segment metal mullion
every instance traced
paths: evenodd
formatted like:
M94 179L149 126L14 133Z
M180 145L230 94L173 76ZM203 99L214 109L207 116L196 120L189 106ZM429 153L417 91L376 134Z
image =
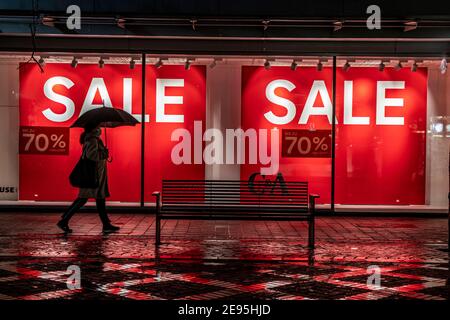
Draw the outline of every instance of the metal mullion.
M142 53L141 76L142 76L141 83L141 102L142 106L141 107L142 111L141 120L141 158L140 189L141 193L140 194L140 206L144 208L145 196L145 116L146 112L145 105L146 100L145 91L146 85L145 87L146 81L146 57L145 53Z

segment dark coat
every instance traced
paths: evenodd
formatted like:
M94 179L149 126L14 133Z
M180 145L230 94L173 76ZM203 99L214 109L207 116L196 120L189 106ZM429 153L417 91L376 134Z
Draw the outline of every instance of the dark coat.
M108 151L100 138L92 134L87 134L84 141L83 148L83 155L89 159L97 162L97 171L99 178L99 184L98 188L80 188L78 197L83 198L90 198L103 199L109 197L110 195L108 187L107 168Z

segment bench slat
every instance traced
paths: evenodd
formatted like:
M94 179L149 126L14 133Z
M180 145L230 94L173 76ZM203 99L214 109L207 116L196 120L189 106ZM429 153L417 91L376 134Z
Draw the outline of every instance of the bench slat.
M247 181L239 180L163 180L162 197L162 211L175 210L179 211L216 210L221 211L231 209L235 211L251 210L264 212L277 211L291 212L308 210L308 182L292 182L288 181L282 188L278 186L275 188L266 185L264 181L257 181L252 184ZM265 192L260 193L255 191L265 190Z
M275 186L269 185L264 181L258 181L252 182L239 180L162 180L162 193L157 192L153 194L157 197L157 209L155 233L155 244L160 245L161 225L161 219L218 220L262 220L285 221L308 221L308 248L314 248L314 219L315 195L308 195L308 182L287 182L281 186L279 184Z

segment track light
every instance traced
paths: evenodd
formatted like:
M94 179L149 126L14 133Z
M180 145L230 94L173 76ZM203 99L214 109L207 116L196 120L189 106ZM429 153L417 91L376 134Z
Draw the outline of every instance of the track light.
M161 58L159 58L155 64L154 66L157 68L160 68L163 64L163 62Z
M440 64L440 68L441 74L445 74L447 70L447 61L444 57L444 60L443 58Z
M385 65L383 61L382 60L378 67L378 70L381 72L383 72L385 68Z
M41 16L41 21L43 25L50 27L55 27L55 20L54 18L42 15Z
M296 62L294 61L296 60L293 60L290 67L291 70L294 71L296 70L298 66Z
M343 69L346 73L350 68L350 65L348 61L347 60L343 67Z
M124 29L127 27L125 26L126 20L122 18L117 18L116 21L116 25L120 28Z
M335 31L335 32L342 29L343 27L343 21L336 21L333 23L334 27L333 31Z
M417 29L418 23L417 21L406 21L408 22L404 22L404 32L412 31L413 30Z
M269 70L271 67L270 62L266 59L264 64L264 68L267 70Z
M43 57L41 56L39 60L38 61L39 65L43 68L45 65L45 61Z
M411 67L411 71L414 72L416 72L418 67L417 63L416 62L415 60Z
M191 19L190 21L192 29L193 30L195 31L196 30L197 22L199 22L195 19Z
M319 61L317 65L317 71L322 71L323 69L323 65L321 61Z
M78 59L77 61L76 57L73 57L73 60L71 62L71 66L72 68L76 68L78 64Z
M394 68L397 72L398 71L401 69L402 69L402 65L400 61L394 66Z
M135 67L135 62L134 58L131 58L130 63L130 69L134 69Z
M215 59L214 58L212 62L209 66L212 70L215 66L216 68L217 62L217 60Z
M99 68L103 68L105 63L103 59L102 58L101 56L98 63Z
M189 70L190 69L191 61L190 63L189 59L186 59L185 65L184 66L185 70Z

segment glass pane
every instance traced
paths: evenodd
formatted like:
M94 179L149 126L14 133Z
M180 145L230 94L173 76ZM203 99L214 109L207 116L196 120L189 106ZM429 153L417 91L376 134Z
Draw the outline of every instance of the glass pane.
M248 154L248 162L241 166L241 178L245 180L254 178L269 180L271 188L277 186L281 179L288 181L309 181L309 192L321 195L316 203L329 205L331 200L331 126L332 104L331 100L332 86L332 68L330 63L317 59L310 61L299 61L295 68L286 62L273 65L269 68L262 66L242 66L242 130L256 130L258 148L254 147ZM261 175L268 175L263 179ZM329 66L322 67L324 63ZM278 177L274 176L278 171ZM250 159L253 154L254 160Z
M3 54L0 54L0 73L2 76L0 79L0 133L1 137L0 142L0 201L14 201L18 199L19 179L18 143L19 131L19 73L17 69L18 65L18 61L14 57Z
M149 57L146 72L146 106L147 120L145 134L145 201L154 202L153 191L161 191L161 183L163 179L205 179L205 166L202 159L203 145L202 139L205 126L206 107L206 66L195 64L186 69L184 63L179 61L164 61L161 66L155 65L160 59Z
M427 130L433 124L429 114L445 115L447 111L445 93L449 88L446 75L430 71L436 68L436 61L381 60L360 58L352 60L349 68L344 67L346 60L339 60L337 72L337 114L339 122L336 133L336 203L347 205L381 205L385 206L412 205L416 206L443 205L447 203L448 183L448 140L444 142L445 123L438 125L441 131L440 143L435 143L433 134L427 134ZM437 191L439 196L432 195Z
M68 179L70 173L81 155L80 135L83 129L69 129L70 125L82 114L94 108L113 107L125 110L133 114L141 115L141 68L139 63L132 69L128 62L130 58L116 57L104 58L104 66L97 63L99 57L78 58L78 64L71 62L72 56L54 57L46 58L42 71L36 63L21 64L19 72L20 84L20 98L19 102L20 114L20 200L53 201L71 201L79 191L70 185ZM102 138L109 149L111 162L107 164L108 170L109 186L111 197L107 200L114 201L138 202L140 194L139 176L140 172L140 126L127 127L103 130Z

